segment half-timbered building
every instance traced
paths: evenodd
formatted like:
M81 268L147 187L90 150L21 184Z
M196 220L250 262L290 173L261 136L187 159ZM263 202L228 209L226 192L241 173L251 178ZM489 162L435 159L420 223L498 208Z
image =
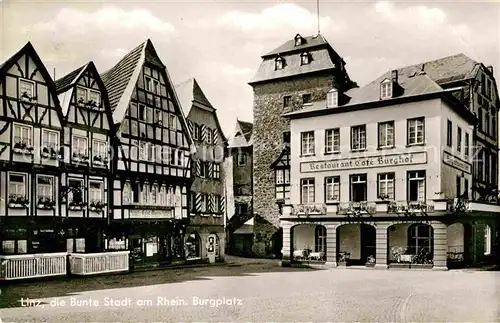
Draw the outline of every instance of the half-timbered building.
M67 238L67 252L99 252L105 249L104 237L109 207L108 192L111 161L109 149L114 132L113 122L105 88L93 62L89 62L56 81L56 87L63 114L65 119L64 126L63 146L65 153L62 161L63 171L61 175L61 212L65 218Z
M185 118L166 68L158 56L151 41L147 40L127 54L113 67L102 75L108 94L114 123L117 129L116 153L113 162L115 171L113 185L113 207L108 234L110 241L110 247L130 249L132 257L131 265L138 266L147 263L162 263L184 258L183 238L188 220L188 192L191 185L190 152L192 141Z
M53 81L31 43L27 44L0 67L0 207L1 255L45 253L65 251L65 233L61 215L61 204L59 200L60 164L60 150L62 134L62 116ZM25 264L26 270L32 268L29 264Z
M216 110L206 97L196 79L192 78L177 85L176 89L194 141L196 146L196 153L193 157L192 164L193 183L190 192L190 221L186 234L186 259L207 259L207 250L214 250L215 259L224 259L225 233L224 227L226 188L225 181L226 173L224 167L225 152L227 143L218 119Z

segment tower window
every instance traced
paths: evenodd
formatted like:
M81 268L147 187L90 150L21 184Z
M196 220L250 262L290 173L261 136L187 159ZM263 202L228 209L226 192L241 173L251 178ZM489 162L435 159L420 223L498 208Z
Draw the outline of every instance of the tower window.
M282 57L278 57L277 59L276 57L275 64L275 70L280 70L284 68L285 63L283 58Z
M301 65L305 65L309 64L311 60L310 58L311 58L309 53L302 53L301 56Z

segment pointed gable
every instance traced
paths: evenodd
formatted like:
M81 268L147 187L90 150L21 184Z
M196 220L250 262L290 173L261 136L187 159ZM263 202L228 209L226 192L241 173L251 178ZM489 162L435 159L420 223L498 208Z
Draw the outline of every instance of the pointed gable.
M228 139L228 147L232 148L243 147L248 147L252 146L252 138L253 124L248 122L241 121L237 119L235 129L232 136Z
M186 118L181 106L170 76L166 67L161 61L152 43L149 39L135 48L121 59L117 64L101 76L107 91L110 105L113 115L113 120L115 124L121 123L128 109L132 96L134 90L137 85L138 80L145 63L151 64L159 68L165 78L167 91L172 100L188 141L189 145L192 145L193 140L187 124Z

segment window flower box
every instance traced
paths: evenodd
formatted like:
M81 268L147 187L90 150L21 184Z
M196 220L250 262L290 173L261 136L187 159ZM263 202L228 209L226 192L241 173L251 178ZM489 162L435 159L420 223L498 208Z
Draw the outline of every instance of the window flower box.
M23 195L11 195L9 196L8 207L10 208L19 209L28 208L29 202L27 198Z
M94 165L103 166L107 165L108 161L108 158L105 156L93 156L93 163Z
M85 202L81 201L71 201L69 204L69 210L74 211L80 211L84 209L85 207Z
M349 262L351 254L348 252L340 251L339 253L339 257L337 262L339 266L347 266Z
M31 145L27 144L23 142L18 142L14 144L14 148L13 149L14 153L29 155L33 155L34 153L34 147Z
M36 104L37 102L37 97L35 96L31 97L27 92L23 92L20 98L21 98L21 101L33 104Z
M103 202L99 201L92 201L89 207L90 211L99 213L103 212L104 209L106 205Z
M39 198L37 204L37 208L40 209L47 210L51 210L55 209L55 205L56 205L55 201L51 198Z
M72 160L77 163L88 163L89 159L89 157L87 155L75 152L72 155Z
M374 267L376 262L376 260L374 256L373 255L369 255L367 258L367 260L365 264L366 267Z
M101 111L103 110L101 104L93 100L90 100L84 103L84 107L90 110L95 111Z
M54 148L48 147L43 147L41 152L41 156L42 158L53 159L57 159L59 154L58 153Z

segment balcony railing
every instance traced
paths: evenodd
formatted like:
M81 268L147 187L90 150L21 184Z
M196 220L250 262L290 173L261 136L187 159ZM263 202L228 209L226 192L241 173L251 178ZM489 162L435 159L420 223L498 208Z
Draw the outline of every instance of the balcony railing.
M370 202L364 201L362 202L345 202L339 203L338 209L337 210L337 214L344 215L355 215L360 216L364 214L371 214L376 213L376 206L375 202Z
M66 275L67 271L67 263L66 261L67 253L50 253L46 254L36 254L14 255L4 255L0 256L0 280L12 280L44 277L53 276Z
M88 275L129 271L129 251L115 251L117 252L95 253L88 254L78 253L73 253L69 255L70 265L70 272L75 275Z
M291 215L296 215L298 216L303 215L307 216L314 215L326 215L327 213L327 209L325 204L296 204L298 205L293 205L291 211Z

